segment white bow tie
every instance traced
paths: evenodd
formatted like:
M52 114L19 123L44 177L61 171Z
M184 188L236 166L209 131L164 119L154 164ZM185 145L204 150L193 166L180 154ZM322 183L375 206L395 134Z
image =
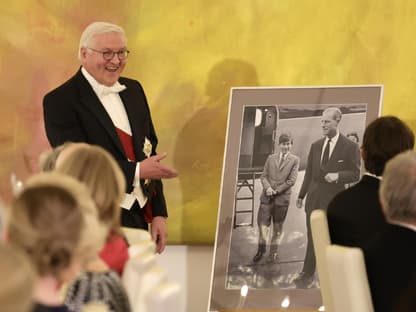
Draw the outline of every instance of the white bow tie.
M116 84L110 87L106 86L104 86L101 92L101 93L103 96L106 95L113 93L118 93L126 89L126 86L118 83L116 83Z

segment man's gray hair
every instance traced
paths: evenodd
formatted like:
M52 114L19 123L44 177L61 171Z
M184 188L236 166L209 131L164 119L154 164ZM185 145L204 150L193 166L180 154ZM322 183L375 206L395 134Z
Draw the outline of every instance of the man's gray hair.
M387 162L381 183L380 192L380 197L384 213L388 221L396 221L416 224L416 153L413 151L407 151L397 155Z
M332 115L334 120L340 121L342 117L342 113L340 109L336 107L330 107L326 109L325 109L322 114L323 116L326 112L330 112Z
M86 27L81 36L80 39L79 47L78 52L78 59L81 60L81 48L84 47L88 47L92 44L92 40L95 35L100 34L114 32L122 34L127 44L127 41L125 33L125 32L123 28L117 25L111 23L105 22L93 22Z

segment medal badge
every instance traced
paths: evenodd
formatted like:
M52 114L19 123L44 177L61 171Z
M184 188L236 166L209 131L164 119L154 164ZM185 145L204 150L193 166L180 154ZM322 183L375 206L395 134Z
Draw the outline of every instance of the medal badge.
M143 147L143 152L147 158L149 158L151 154L152 150L152 145L150 140L146 137L145 136ZM145 185L148 185L150 183L150 179L145 179Z

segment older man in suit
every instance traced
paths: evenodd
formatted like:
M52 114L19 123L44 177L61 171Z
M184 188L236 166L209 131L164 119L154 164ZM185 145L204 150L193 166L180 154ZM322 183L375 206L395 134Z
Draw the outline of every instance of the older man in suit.
M416 185L416 153L412 151L407 151L396 156L387 162L380 187L380 199L383 212L389 224L385 230L374 237L364 248L364 253L367 273L370 286L374 310L380 312L399 311L398 306L401 300L405 300L404 294L414 289L416 281L416 201L415 193ZM414 294L407 299L415 302L416 298Z
M282 232L282 226L287 214L292 186L296 183L299 165L299 158L289 152L293 143L290 133L282 133L279 137L279 142L280 152L270 155L266 160L263 172L260 179L263 186L263 191L260 198L260 205L257 218L259 231L259 241L258 250L252 261L257 263L262 257L266 251L267 230L273 220L273 228L270 246L269 260L274 263L278 262L278 255L277 251L279 238Z
M307 194L305 207L307 230L307 247L302 271L295 281L297 288L306 288L310 287L314 277L316 263L314 254L310 223L310 216L313 210L318 209L322 209L326 210L329 203L336 194L345 189L345 184L354 182L358 180L360 175L360 158L358 145L350 140L340 133L338 127L342 117L341 110L335 107L331 107L324 110L321 119L321 124L324 137L313 143L312 144L309 153L303 182L298 196L297 207L302 209L303 203L303 199Z
M151 223L152 238L158 243L157 252L163 252L167 235L166 217L167 211L161 179L176 177L176 171L159 163L166 156L156 154L157 138L150 114L150 110L143 90L139 82L131 79L120 77L128 57L127 41L124 30L120 26L103 22L96 22L89 25L81 36L78 56L82 66L74 76L44 97L44 114L46 133L51 145L55 147L68 141L75 142L84 142L101 146L113 155L124 174L127 186L125 199L122 205L121 223L125 226L147 229L147 224Z

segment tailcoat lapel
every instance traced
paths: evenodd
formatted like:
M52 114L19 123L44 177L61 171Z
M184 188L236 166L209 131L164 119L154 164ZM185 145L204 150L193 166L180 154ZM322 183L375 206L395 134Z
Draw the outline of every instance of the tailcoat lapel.
M321 162L322 150L324 145L325 139L325 137L323 137L318 143L316 146L317 146L315 153L316 157L315 159L316 163L316 168L321 168Z
M340 157L337 155L341 154L342 140L341 134L340 134L332 152L328 160L328 164L331 160L336 159L337 159Z
M77 79L80 92L80 96L81 102L86 108L90 110L92 114L96 117L98 121L103 127L114 143L120 151L124 154L125 152L115 128L115 127L110 117L102 104L92 88L88 82L82 74L83 73L79 70L77 74Z

